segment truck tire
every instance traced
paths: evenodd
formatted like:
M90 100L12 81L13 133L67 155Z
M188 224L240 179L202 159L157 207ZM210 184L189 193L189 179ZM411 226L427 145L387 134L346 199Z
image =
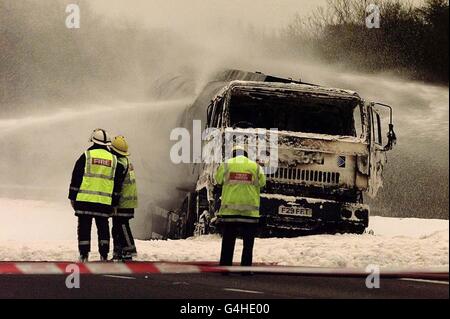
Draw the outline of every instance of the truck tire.
M360 235L365 233L366 227L362 225L346 225L339 227L338 232L342 234L348 233L346 234L356 234Z
M353 228L352 226L352 231L350 231L354 234L358 234L360 235L365 233L366 227L364 226L354 226Z

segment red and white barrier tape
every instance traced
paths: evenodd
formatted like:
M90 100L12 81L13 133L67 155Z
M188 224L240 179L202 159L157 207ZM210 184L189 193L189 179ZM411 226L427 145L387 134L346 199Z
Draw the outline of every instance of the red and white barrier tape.
M214 273L223 272L227 273L240 272L238 273L247 272L271 274L281 274L323 276L341 276L364 277L368 275L365 269L345 268L297 267L263 265L259 265L252 267L242 267L238 266L228 267L220 267L213 263L192 263L148 262L134 262L122 263L104 262L82 263L56 262L0 262L0 275L62 275L72 273L76 270L83 274L171 274L194 273ZM381 269L381 276L396 278L411 278L449 280L449 269L440 267L432 269L395 269L385 270Z

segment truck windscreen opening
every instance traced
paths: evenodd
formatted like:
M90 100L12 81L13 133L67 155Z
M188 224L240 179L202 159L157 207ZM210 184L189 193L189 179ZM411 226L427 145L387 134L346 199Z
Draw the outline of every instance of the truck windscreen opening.
M231 126L243 128L263 128L267 129L276 128L281 131L286 131L321 134L348 136L356 136L354 114L354 110L356 105L355 101L332 99L316 97L291 91L283 92L240 90L234 90L229 103L229 113Z

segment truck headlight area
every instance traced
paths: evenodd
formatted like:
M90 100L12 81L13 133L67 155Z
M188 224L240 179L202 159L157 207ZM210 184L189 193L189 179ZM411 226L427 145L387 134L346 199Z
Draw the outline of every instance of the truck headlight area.
M341 216L345 218L350 219L352 216L352 211L351 211L347 209L343 209L341 213Z
M218 228L202 213L207 210L210 217L218 213L221 204L220 193L215 182L215 174L221 162L233 154L227 145L234 144L247 147L249 158L259 163L266 176L266 184L261 193L259 209L261 216L258 233L259 237L294 237L312 234L323 234L348 233L363 234L369 222L369 206L365 204L365 196L375 197L382 184L382 174L386 161L386 151L391 149L395 142L392 118L392 107L366 100L355 91L325 87L264 74L239 70L226 70L217 75L205 87L186 113L183 127L192 127L192 136L201 136L201 126L193 123L206 121L205 128L214 138L204 140L204 146L197 148L207 150L206 156L193 156L192 181L196 180L195 187L188 187L186 195L177 213L182 216L172 237L181 238L218 232ZM389 110L388 144L383 147L383 115L382 110Z
M310 229L317 230L321 227L325 227L335 225L331 228L340 231L350 229L357 233L362 233L368 225L369 213L369 208L366 204L346 202L344 203L338 201L304 197L298 197L267 194L263 193L261 196L262 209L261 210L265 226L272 228L281 228L293 230Z

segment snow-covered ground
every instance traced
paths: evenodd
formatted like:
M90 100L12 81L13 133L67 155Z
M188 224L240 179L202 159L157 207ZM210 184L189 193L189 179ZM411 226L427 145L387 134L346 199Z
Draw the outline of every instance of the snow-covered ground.
M374 235L323 235L286 239L257 239L255 246L255 262L283 265L338 267L364 267L370 264L376 264L382 267L449 267L449 220L407 219L372 217L369 229L373 230ZM0 198L0 261L70 261L77 260L76 221L69 203L64 204L27 200L16 200ZM174 241L137 241L139 255L138 260L155 261L218 261L220 249L220 238L216 236L203 236L205 237ZM238 240L235 261L239 261L243 243ZM98 259L95 240L92 244L92 259ZM95 224L93 230L93 240L95 237Z

